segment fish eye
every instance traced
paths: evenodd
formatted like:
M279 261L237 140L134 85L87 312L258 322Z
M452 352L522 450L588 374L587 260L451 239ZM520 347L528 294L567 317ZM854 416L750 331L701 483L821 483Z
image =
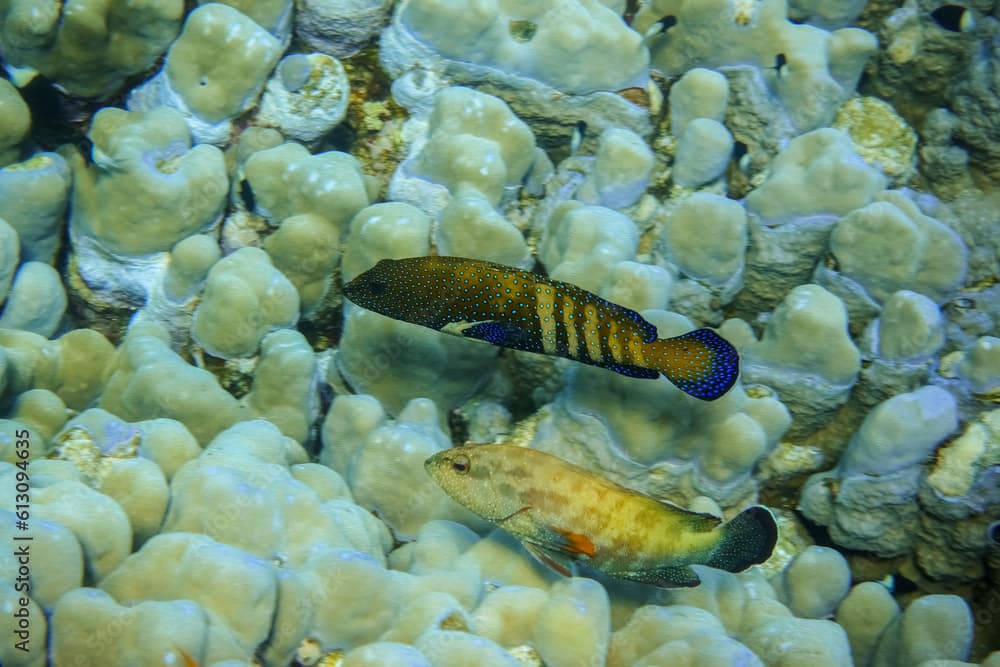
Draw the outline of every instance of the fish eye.
M386 283L378 280L371 280L368 284L369 290L375 295L381 295L385 293L387 287Z
M466 455L460 454L453 458L451 463L453 471L463 475L467 473L471 467L471 463L469 459Z

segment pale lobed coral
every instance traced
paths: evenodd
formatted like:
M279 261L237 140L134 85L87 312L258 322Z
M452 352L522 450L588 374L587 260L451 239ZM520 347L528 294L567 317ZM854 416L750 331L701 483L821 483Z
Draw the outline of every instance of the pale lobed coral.
M0 49L18 86L34 67L70 93L105 98L141 69L147 80L128 95L131 111L103 108L90 121L91 164L65 147L52 153L37 98L0 82L0 109L10 109L0 141L0 400L0 539L16 538L18 484L31 478L31 597L15 591L17 556L0 554L0 607L24 609L34 637L28 652L0 646L3 664L248 664L456 665L895 665L993 664L976 589L995 573L998 456L995 267L988 195L966 192L958 205L894 187L936 187L946 199L971 186L966 147L988 166L990 123L975 121L991 90L980 57L955 89L960 108L927 115L851 96L874 45L871 34L851 27L859 2L645 2L631 28L621 20L625 2L397 2L378 51L391 80L369 71L369 60L335 61L371 41L387 19L388 2L233 2L200 4L184 18L179 6L84 2L1 5ZM702 569L699 589L666 592L604 579L560 578L533 561L515 540L456 506L423 472L423 459L461 440L507 439L564 455L630 486L715 514L758 501L793 508L827 528L834 546L894 557L881 559L809 544L797 519L782 519L782 544L767 567L737 575ZM435 254L476 257L545 271L638 310L666 336L714 325L742 352L743 380L719 402L698 402L670 385L445 337L346 304L339 329L339 286L383 258ZM898 66L983 44L987 30L933 28L932 6L911 2L887 19ZM922 589L968 594L909 596L885 574L903 575ZM84 58L75 37L87 17L99 17ZM386 100L355 108L389 86L411 117ZM880 54L874 85L884 90L893 75ZM907 57L907 36L940 52ZM902 117L923 128L915 175L913 136ZM884 8L872 6L860 20L873 31ZM365 132L384 157L355 150ZM286 51L292 26L309 52ZM59 252L70 197L66 269ZM19 618L4 614L0 631L15 633ZM648 77L649 58L671 81ZM378 181L391 183L388 201L379 200ZM126 334L122 314L140 308Z
M437 0L407 0L396 11L393 28L419 42L423 50L436 52L442 56L517 77L537 80L559 90L576 94L605 90L617 90L642 84L647 76L648 55L638 34L630 30L611 10L595 0L572 1L554 0L530 4L481 0L470 9L462 3ZM382 56L389 65L390 71L407 69L402 63L415 56L383 47Z
M752 87L772 93L781 103L781 111L798 134L829 124L838 105L853 93L866 61L876 48L875 36L856 28L844 28L829 32L808 24L796 25L787 19L786 0L764 0L758 4L732 0L713 0L709 2L695 2L688 0L657 0L643 6L636 15L634 25L640 32L650 32L656 22L667 16L673 17L675 24L664 30L654 30L648 39L652 66L668 76L676 76L694 67L708 67L727 70L748 69Z
M394 94L416 103L451 83L473 86L504 99L522 117L532 117L537 134L566 139L579 119L597 130L623 126L645 137L653 129L648 110L659 108L659 90L650 84L648 67L649 55L640 35L625 25L612 9L596 0L550 0L534 3L480 0L471 7L449 0L415 0L396 4L391 22L381 34L378 57L394 80Z
M280 41L246 14L225 4L211 2L202 5L188 15L181 32L166 54L164 67L157 75L131 92L128 101L129 110L148 111L162 107L173 108L185 119L198 142L226 144L232 129L231 118L253 106L261 92L267 76L278 62L282 49Z
M5 166L16 161L20 153L20 145L27 135L30 128L31 121L30 110L15 87L5 79L0 82L0 115L5 118L4 128L0 132L0 166Z
M482 198L495 208L514 195L539 158L532 130L513 113L503 100L465 87L449 87L435 94L429 116L418 121L425 129L421 138L414 142L413 155L398 166L389 185L389 198L410 203L432 215L440 213L451 197L472 196Z
M6 165L0 172L0 216L18 233L21 257L25 261L39 261L52 264L55 260L64 227L66 210L70 195L71 175L67 161L57 153L42 152L35 154L26 160Z
M910 393L897 395L879 405L866 417L853 437L836 469L812 476L803 488L800 506L806 516L829 529L835 541L844 546L869 549L887 557L908 553L916 537L915 530L920 513L919 507L914 503L924 471L920 463L957 427L956 403L950 394L937 387L927 386Z
M296 36L311 48L338 57L350 56L377 36L388 16L392 3L385 0L304 0L297 4L294 23Z
M285 57L279 62L262 95L256 120L259 125L276 127L285 137L307 143L319 139L342 121L346 113L350 87L346 72L337 58L321 53L307 54L293 54Z
M55 1L14 0L0 5L0 24L4 25L0 38L0 52L6 62L22 70L21 79L40 73L71 94L104 99L114 94L128 78L149 68L177 36L184 17L184 3L180 0L167 0L155 3L75 2L71 9Z

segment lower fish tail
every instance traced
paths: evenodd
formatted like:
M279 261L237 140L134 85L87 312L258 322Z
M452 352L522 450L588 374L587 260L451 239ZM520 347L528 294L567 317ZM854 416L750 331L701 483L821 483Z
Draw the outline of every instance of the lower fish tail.
M778 535L776 522L770 510L762 506L751 506L719 528L723 533L722 539L705 564L713 567L731 572L740 572L753 565L765 562L772 554Z
M734 384L739 374L739 356L733 345L710 329L702 328L671 338L655 340L645 345L644 354L648 367L658 370L682 391L702 400L711 401L723 396Z

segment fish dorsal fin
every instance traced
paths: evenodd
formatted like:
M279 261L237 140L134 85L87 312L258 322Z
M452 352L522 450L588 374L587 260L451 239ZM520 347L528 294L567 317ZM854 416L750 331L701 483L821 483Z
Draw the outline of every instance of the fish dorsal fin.
M694 526L702 530L710 530L719 526L723 521L721 517L709 513L692 511L681 506L665 498L659 497L652 497L656 502L674 512L681 513L691 521Z

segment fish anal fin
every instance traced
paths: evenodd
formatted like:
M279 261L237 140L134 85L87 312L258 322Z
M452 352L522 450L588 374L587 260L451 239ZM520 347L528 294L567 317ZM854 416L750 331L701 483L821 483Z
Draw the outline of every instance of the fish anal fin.
M529 553L539 561L560 574L567 577L573 576L575 569L571 559L567 555L538 544L527 542L526 541L521 543Z
M588 557L592 557L596 555L596 547L588 536L583 534L561 529L555 529L553 530L566 539L566 543L560 550L566 553L576 555L584 555Z
M611 576L652 585L662 588L677 588L698 586L702 581L692 568L686 565L679 566L672 566L636 571L610 572Z

